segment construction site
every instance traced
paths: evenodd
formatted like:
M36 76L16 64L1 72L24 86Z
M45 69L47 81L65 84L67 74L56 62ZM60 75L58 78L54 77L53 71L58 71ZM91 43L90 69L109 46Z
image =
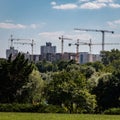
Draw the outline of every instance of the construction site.
M36 43L35 42L33 39L26 39L14 38L13 35L11 35L9 40L10 42L10 48L6 50L6 56L7 60L9 56L11 53L12 55L13 60L17 55L19 51L16 49L15 48L16 45L21 45L21 49L23 45L25 46L29 46L31 47L31 51L30 53L28 52L21 51L25 56L25 58L30 60L36 62L44 60L52 62L54 61L63 60L76 60L77 63L82 64L89 62L91 62L100 61L101 59L100 54L93 54L92 51L92 47L95 46L101 46L101 51L104 51L105 49L105 45L110 45L108 46L116 45L120 45L120 43L106 43L105 40L105 33L109 33L114 34L114 31L102 30L90 29L86 29L74 28L75 31L80 31L93 32L97 32L101 33L102 37L101 43L93 43L91 38L89 41L82 40L79 38L76 39L76 42L70 42L74 39L66 37L62 35L58 37L58 41L59 39L61 43L61 52L57 53L56 51L57 47L56 46L52 46L52 43L50 41L46 42L46 45L44 45L40 46L40 54L35 54L34 51L34 47ZM75 46L75 48L76 52L64 52L64 43L67 39L69 42L68 46L71 47L71 46ZM89 48L89 52L80 52L79 49L80 46L88 46Z

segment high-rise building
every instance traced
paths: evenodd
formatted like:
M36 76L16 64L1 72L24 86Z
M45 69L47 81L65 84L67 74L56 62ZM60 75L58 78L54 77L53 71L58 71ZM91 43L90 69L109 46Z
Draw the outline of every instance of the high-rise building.
M46 46L41 46L41 55L49 53L55 54L56 52L56 46L52 46L52 43L48 42L46 42Z
M12 59L15 59L18 53L18 50L15 50L14 47L10 47L10 49L7 49L6 52L6 59L8 59L10 55L12 55Z
M79 63L82 64L89 62L89 56L88 52L80 52L79 55Z
M56 53L56 46L52 46L52 43L48 42L46 42L46 46L41 46L41 58L49 61L54 61L55 59L55 57L54 57Z

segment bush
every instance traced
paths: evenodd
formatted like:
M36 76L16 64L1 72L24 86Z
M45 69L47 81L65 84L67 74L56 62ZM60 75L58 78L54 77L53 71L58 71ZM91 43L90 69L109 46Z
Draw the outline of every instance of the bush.
M65 113L66 112L62 107L53 105L44 105L40 104L36 105L30 104L0 104L0 112L31 112L46 113Z
M45 107L44 113L66 113L66 112L62 107L53 105L48 105L47 107L46 105L46 109Z
M0 111L3 112L31 112L35 109L32 109L35 107L31 104L0 104Z
M120 115L120 108L112 108L107 110L106 111L105 109L104 114L115 115Z

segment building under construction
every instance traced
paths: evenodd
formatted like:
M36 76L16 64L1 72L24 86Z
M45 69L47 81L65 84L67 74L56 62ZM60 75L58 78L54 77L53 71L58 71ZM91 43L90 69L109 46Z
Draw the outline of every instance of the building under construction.
M18 53L18 50L14 49L14 45L16 44L25 45L30 45L31 47L31 54L28 52L22 52L23 55L24 53L25 59L29 59L28 60L36 62L44 60L54 62L52 61L65 60L76 60L77 63L83 64L88 62L92 62L98 60L100 60L100 57L97 57L97 60L95 56L100 56L98 55L92 55L90 51L90 53L86 52L79 52L79 46L81 43L80 44L78 39L77 42L78 43L72 44L70 45L76 45L77 50L76 53L66 52L64 52L64 40L73 40L71 39L63 36L58 38L60 39L58 40L61 40L61 53L56 53L56 48L57 50L56 46L52 46L52 43L50 42L46 42L46 45L40 46L40 51L41 53L37 55L33 54L33 50L34 44L35 44L33 39L23 39L13 38L13 35L11 35L10 40L10 48L6 50L6 58L8 59L11 53L12 55L12 59L15 59ZM91 47L92 44L86 43L82 43L82 45L89 45Z
M30 60L31 61L37 62L40 61L44 60L52 62L54 61L63 60L76 60L76 53L72 52L57 53L56 50L57 47L56 46L52 46L52 43L48 42L45 44L47 45L41 46L40 47L41 54L35 55L37 54L33 54L33 55L27 52L28 53L23 53L25 56L25 58ZM92 54L92 61L89 61L89 56L91 55L87 52L79 52L78 55L78 63L83 64L89 62L99 61L100 59L100 55L98 55ZM6 57L8 60L9 55L12 54L13 59L17 56L18 52L19 51L13 48L15 47L10 47L10 49L7 49L6 52Z
M103 46L102 47L103 52L104 50L104 45L120 45L120 43L106 43L105 44L104 39L102 39L102 43L92 43L92 41L90 38L89 42L84 40L77 39L77 42L68 44L69 46L74 45L76 46L76 52L64 52L64 44L65 40L74 40L69 38L62 36L57 39L61 40L61 52L59 53L56 52L57 47L52 45L52 43L50 42L46 42L46 45L44 45L40 46L40 54L34 54L33 52L34 44L35 44L33 39L19 39L13 38L12 34L10 40L11 42L10 49L7 49L6 52L6 57L8 60L9 55L12 54L12 58L14 59L18 53L18 50L13 48L15 44L25 45L29 45L31 48L31 53L28 52L24 53L22 51L22 54L24 54L26 59L30 59L28 60L36 62L44 60L54 62L52 61L65 60L76 60L77 63L83 64L89 62L100 61L101 59L100 55L98 54L92 54L92 46L97 45ZM77 29L75 30L87 31L98 32L102 32L102 38L104 38L104 33L106 32L111 33L115 33L112 31L99 30L85 29ZM79 52L79 47L85 45L89 47L89 52Z

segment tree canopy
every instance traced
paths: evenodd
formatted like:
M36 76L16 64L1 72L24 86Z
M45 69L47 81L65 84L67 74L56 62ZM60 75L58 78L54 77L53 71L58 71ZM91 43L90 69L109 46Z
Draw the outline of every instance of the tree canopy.
M77 63L73 60L67 61L61 60L56 62L40 61L36 64L31 62L24 58L24 55L19 53L17 57L13 61L10 56L8 60L0 59L0 103L32 103L36 104L41 103L47 106L49 105L62 107L66 111L72 113L93 113L94 111L98 112L102 112L107 109L116 107L120 107L120 51L116 49L109 51L101 51L101 57L102 57L101 61L97 61L92 63L80 64Z
M17 95L18 97L21 93L21 89L23 85L26 85L29 79L28 80L29 75L32 71L33 70L33 66L32 63L28 63L30 62L26 59L25 61L24 55L19 53L17 57L13 60L11 59L11 55L8 60L5 60L5 61L1 63L0 74L0 102L7 103L16 102L17 100Z
M95 96L90 94L88 90L86 88L86 80L83 74L77 71L73 71L74 70L67 72L68 71L63 71L55 73L52 77L52 81L48 84L46 91L47 100L49 104L59 105L63 105L68 109L70 113L73 112L74 112L73 107L74 104L76 107L76 112L79 108L82 110L78 112L87 111L85 112L91 111L91 113L94 109L96 104L95 97Z

